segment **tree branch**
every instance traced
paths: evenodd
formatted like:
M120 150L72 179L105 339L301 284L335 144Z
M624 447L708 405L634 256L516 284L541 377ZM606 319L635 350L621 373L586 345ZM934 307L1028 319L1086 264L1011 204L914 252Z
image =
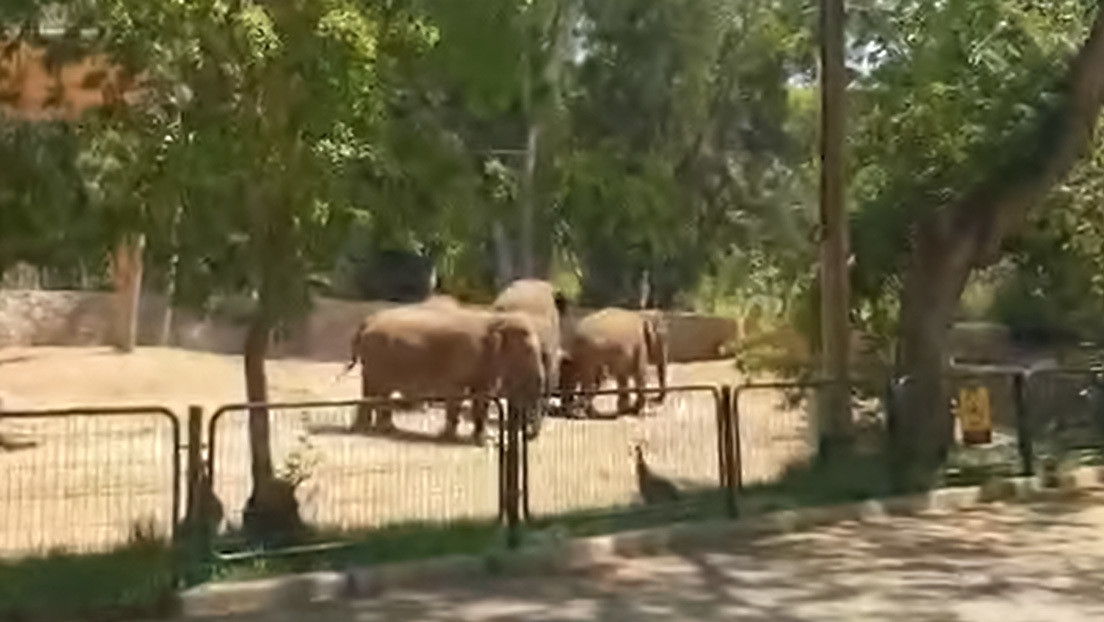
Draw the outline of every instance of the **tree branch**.
M1003 239L1025 220L1026 213L1044 198L1051 188L1069 173L1091 142L1104 99L1104 0L1098 0L1097 13L1087 39L1070 63L1067 73L1057 86L1058 101L1047 109L1045 102L1039 105L1044 109L1041 121L1034 131L1033 148L1013 157L1006 165L999 167L958 201L941 210L935 217L936 236L945 242L969 232L973 244L971 261L974 267L984 266L998 258Z

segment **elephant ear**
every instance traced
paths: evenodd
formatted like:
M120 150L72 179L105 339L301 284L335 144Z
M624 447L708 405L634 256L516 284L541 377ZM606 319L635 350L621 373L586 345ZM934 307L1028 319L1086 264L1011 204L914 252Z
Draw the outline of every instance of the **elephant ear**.
M666 331L661 318L658 314L647 313L644 317L643 326L645 342L648 352L654 356L657 355L662 347L662 343L666 336Z
M487 337L490 352L497 358L499 354L509 347L522 341L528 336L527 327L515 317L507 315L498 317L492 322Z

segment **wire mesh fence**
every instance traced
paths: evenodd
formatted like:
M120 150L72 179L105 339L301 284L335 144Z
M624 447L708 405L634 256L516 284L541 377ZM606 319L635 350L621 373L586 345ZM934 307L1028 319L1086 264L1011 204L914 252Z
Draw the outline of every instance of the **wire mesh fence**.
M158 407L5 412L0 417L0 438L5 446L0 450L0 557L17 557L60 551L87 553L106 550L125 543L139 533L144 537L171 538L180 515L181 484L179 454L180 436L178 419L170 410Z
M1022 431L1020 370L1008 368L961 369L946 373L940 383L941 416L946 416L952 433L944 474L949 483L978 480L993 475L1015 475L1025 471L1024 448L1032 442L1031 430ZM807 465L817 452L820 432L817 426L818 395L833 383L816 381L750 384L739 387L735 398L738 415L743 485L772 484L784 478L793 468ZM908 398L905 389L908 379L897 378L891 384L884 381L854 380L850 383L852 416L856 426L856 448L860 454L872 455L884 454L887 448L890 420ZM985 435L979 436L971 427L979 416L985 420Z
M958 368L943 375L942 389L946 407L945 415L951 419L953 427L953 439L945 467L945 477L950 482L975 483L988 477L1018 475L1031 466L1024 464L1022 452L1025 443L1030 444L1031 440L1029 432L1021 428L1024 413L1022 401L1022 372L1019 368L974 366ZM976 420L982 430L975 432L971 420Z
M498 455L492 430L488 442L474 444L462 425L459 436L450 439L439 434L445 419L439 400L426 400L412 409L402 402L377 400L370 404L394 407L393 431L353 431L358 409L369 402L357 401L268 405L271 453L278 476L304 480L297 490L301 518L313 528L329 531L348 531L415 522L446 522L469 519L494 519L499 511ZM209 455L213 492L225 509L221 531L234 531L241 526L242 511L251 491L249 408L245 404L222 407L212 415L209 425ZM493 422L501 417L499 402L492 400L488 418Z
M1023 402L1027 426L1034 441L1034 456L1042 459L1063 457L1071 453L1079 453L1081 459L1099 463L1104 451L1104 374L1098 369L1045 369L1032 371L1024 377L1025 388Z
M746 385L738 388L733 398L737 415L741 483L745 486L771 483L780 479L793 465L803 463L813 456L817 446L814 412L816 385L797 383L763 383Z
M536 519L641 512L651 505L635 451L638 446L648 478L670 482L682 501L719 490L779 482L793 467L808 464L817 449L816 396L825 383L743 384L730 396L727 388L712 386L671 387L662 403L655 403L658 389L645 389L648 399L642 415L617 415L616 390L591 394L600 412L614 414L588 418L585 409L568 409L544 420L539 436L520 444L524 514ZM186 489L179 420L167 408L144 407L2 413L0 426L0 558L63 549L78 552L103 550L127 541L139 527L147 534L171 536L182 517L181 502ZM468 416L456 437L441 437L445 418L440 399L426 398L419 403L374 400L371 404L394 407L394 430L353 431L361 401L267 404L271 453L279 476L304 480L297 490L302 519L325 532L368 530L394 524L502 519L505 490L501 401L491 400L489 440L473 444ZM1060 456L1074 450L1104 453L1104 377L1096 370L957 369L943 378L941 393L954 434L945 469L948 479L976 480L989 475L1030 472L1037 457ZM228 405L207 417L208 466L212 489L223 509L221 531L236 532L252 487L248 405ZM853 383L852 404L858 425L860 449L873 453L883 448L893 414L903 397L900 380L882 385ZM973 435L967 420L983 410L988 428L983 438ZM586 395L560 396L571 406ZM726 495L713 495L720 507Z
M545 421L540 436L527 444L524 463L527 470L527 509L530 516L538 518L589 512L617 513L637 509L648 500L639 476L635 449L639 446L644 466L651 475L671 482L682 500L698 492L715 491L722 486L724 465L720 417L728 414L719 411L720 388L708 386L668 388L663 403L646 404L642 415L616 415L616 390L593 393L600 417L586 417L584 406L572 410L573 416L559 416ZM579 406L586 393L561 396L565 403ZM657 397L658 389L649 389L644 393L650 398Z

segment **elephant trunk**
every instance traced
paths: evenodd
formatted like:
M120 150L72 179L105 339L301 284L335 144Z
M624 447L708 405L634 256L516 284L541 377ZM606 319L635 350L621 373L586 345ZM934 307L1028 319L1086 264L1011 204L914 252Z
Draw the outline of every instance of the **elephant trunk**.
M359 352L360 331L358 330L352 338L350 347L351 353L350 360L347 364L342 375L346 374L354 368L359 362Z
M661 346L660 351L656 357L655 362L657 372L659 388L660 392L657 396L657 402L661 403L665 400L667 387L667 375L668 353L665 341Z
M661 403L665 400L667 387L667 366L669 356L666 331L662 325L662 319L658 317L646 323L646 343L650 360L655 365L656 369L659 388L659 392L656 398L656 403Z

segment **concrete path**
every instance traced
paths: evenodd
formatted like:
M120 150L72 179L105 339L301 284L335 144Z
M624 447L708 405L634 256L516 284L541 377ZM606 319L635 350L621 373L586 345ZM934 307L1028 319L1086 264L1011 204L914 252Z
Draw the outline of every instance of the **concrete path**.
M489 580L477 583L390 594L377 599L322 606L310 610L236 618L235 622L282 620L289 622L522 621L650 621L735 620L754 622L836 621L1025 622L1104 620L1104 493L1097 491L1077 500L1029 505L996 505L949 515L932 515L921 518L890 518L871 523L848 523L804 533L729 544L715 550L652 558L627 560L584 576Z

